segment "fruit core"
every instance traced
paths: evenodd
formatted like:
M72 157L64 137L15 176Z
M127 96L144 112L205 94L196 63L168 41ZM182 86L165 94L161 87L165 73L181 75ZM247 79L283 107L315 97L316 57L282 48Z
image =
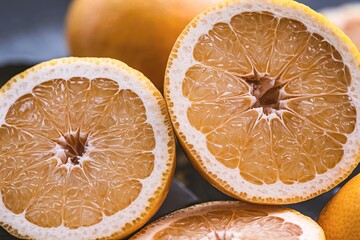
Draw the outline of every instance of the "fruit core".
M252 108L255 108L262 107L263 109L264 114L269 114L274 110L279 110L279 103L280 91L281 87L277 85L277 83L276 79L264 76L265 77L259 77L255 76L257 77L251 77L244 80L252 87L251 93L255 98L256 96L256 101Z
M74 165L78 165L79 163L79 159L85 154L87 146L88 146L87 137L88 139L88 134L81 133L80 130L79 130L74 133L70 133L64 134L58 139L54 140L58 145L60 147L64 150L64 153L60 158L63 164L70 163Z

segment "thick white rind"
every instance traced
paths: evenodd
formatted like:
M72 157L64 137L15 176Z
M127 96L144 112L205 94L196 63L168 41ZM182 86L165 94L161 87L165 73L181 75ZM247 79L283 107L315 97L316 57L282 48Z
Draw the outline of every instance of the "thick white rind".
M178 131L186 137L185 144L189 146L193 146L193 150L198 154L199 158L197 158L207 175L215 175L227 185L227 192L234 192L233 196L243 193L247 194L246 199L250 201L255 198L265 203L269 199L273 199L268 203L283 201L294 202L313 197L343 180L352 170L358 162L360 139L359 127L360 123L360 82L359 55L354 45L339 29L324 18L303 5L291 1L281 0L265 0L261 1L253 0L230 0L217 5L200 14L184 31L173 49L173 54L169 60L166 76L168 83L165 90L166 98L174 105L170 105L170 113L178 125ZM255 185L242 178L238 169L229 169L217 161L207 148L205 136L191 125L187 117L186 112L190 104L184 97L182 93L182 82L188 69L197 63L193 56L193 49L199 37L211 30L214 24L220 22L229 23L231 18L236 15L247 11L268 11L279 17L283 17L298 20L307 26L308 31L320 34L340 52L344 62L349 68L352 78L352 82L348 92L357 110L357 120L354 132L347 136L348 140L344 148L344 156L340 163L325 173L317 176L313 180L303 183L296 183L296 185L288 185L279 181L271 185Z
M325 239L324 234L320 226L310 218L294 210L280 207L258 206L246 203L233 201L221 201L217 202L211 202L200 204L187 208L179 210L164 217L146 227L133 237L134 240L150 240L155 239L154 236L160 231L166 228L171 224L179 219L186 218L197 215L204 215L210 211L222 210L227 211L233 209L239 209L243 208L248 209L252 205L253 210L268 212L269 216L276 216L285 220L285 222L292 223L298 226L302 229L302 234L299 238L299 240L318 240ZM237 232L233 231L231 239L238 239ZM201 238L205 240L210 238L208 236ZM261 228L259 227L258 231L261 232ZM217 232L221 237L221 232ZM210 239L218 239L214 237Z
M118 82L120 89L129 89L136 93L142 101L145 107L147 115L147 121L153 128L156 144L153 154L155 155L154 170L148 178L141 180L143 187L138 197L129 207L113 215L108 217L104 215L102 221L96 225L74 229L69 229L64 226L49 228L43 228L31 223L25 219L24 214L15 214L7 209L0 198L0 222L9 225L21 235L40 240L44 240L53 239L53 240L76 239L82 240L109 237L113 234L121 232L126 223L130 223L140 217L142 213L147 212L146 208L150 206L149 199L154 197L156 191L164 190L164 173L167 172L165 177L171 177L173 164L169 163L170 155L168 152L169 148L169 142L173 141L169 135L168 130L168 126L164 123L166 120L162 112L158 103L159 99L154 96L153 92L158 90L149 90L148 82L143 80L145 77L140 73L135 71L119 61L102 59L98 61L93 59L79 58L65 58L54 61L43 63L34 67L24 74L17 75L11 80L12 84L11 87L5 85L4 88L10 88L3 93L0 92L0 127L4 122L5 116L12 103L21 96L30 92L37 85L45 81L60 78L67 80L73 77L84 77L89 79L100 78L108 78Z

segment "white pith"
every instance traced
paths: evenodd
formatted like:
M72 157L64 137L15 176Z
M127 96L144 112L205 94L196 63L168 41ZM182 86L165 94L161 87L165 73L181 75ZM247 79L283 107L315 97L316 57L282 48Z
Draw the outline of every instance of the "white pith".
M164 123L166 119L162 112L157 98L153 95L155 88L149 90L148 83L139 79L145 79L142 74L128 71L130 68L118 61L115 65L113 60L105 60L99 61L84 59L73 59L61 59L55 62L48 62L40 66L36 66L27 73L24 78L20 75L15 77L16 81L12 84L11 88L0 94L0 126L5 123L5 116L10 106L20 97L25 94L30 92L37 85L43 82L59 78L67 80L73 77L84 77L89 79L100 78L109 78L119 83L119 90L124 89L129 89L136 93L142 101L146 110L147 116L147 122L152 126L156 143L153 153L155 157L154 160L154 168L150 176L144 179L139 180L143 186L139 196L126 208L110 216L103 215L102 221L95 225L87 227L82 227L75 229L70 229L64 226L49 228L45 228L31 223L25 219L25 212L21 214L15 214L6 208L0 197L0 222L10 226L17 231L20 235L35 239L43 240L54 239L93 239L106 237L110 237L112 234L119 233L126 224L144 217L140 214L150 211L144 209L150 206L149 199L154 197L156 191L163 191L165 187L164 178L169 177L173 163L169 163L170 156L168 143L172 141L169 135L168 125ZM70 168L74 166L67 163L66 167Z
M169 107L178 125L178 132L182 133L186 138L186 145L190 145L199 157L197 160L208 175L216 175L217 178L223 181L222 186L227 185L226 189L236 195L240 193L246 193L246 199L250 200L254 198L265 200L266 198L277 199L292 199L293 202L296 197L307 198L334 185L335 181L340 182L344 177L356 163L359 151L360 139L360 133L359 129L360 119L360 76L359 63L352 53L354 46L349 50L349 43L345 43L333 32L332 28L321 24L311 11L289 1L279 1L267 0L263 1L249 0L241 1L226 1L222 4L220 4L210 10L199 15L197 19L188 27L188 31L179 38L174 56L170 57L167 73L168 83L166 91L168 99L174 104ZM349 68L352 79L351 85L349 88L349 94L357 110L357 120L355 129L351 134L347 135L348 140L344 147L344 155L342 160L333 169L329 169L326 173L316 176L313 180L303 183L297 183L292 185L288 185L278 181L274 184L269 185L265 184L259 185L254 184L244 179L239 173L239 169L229 169L215 159L215 157L208 150L206 142L206 136L192 126L188 120L186 112L191 103L182 95L182 80L184 79L186 71L192 66L198 63L193 56L193 49L200 36L207 33L212 29L213 25L219 22L229 23L232 17L243 12L249 12L266 11L273 13L277 17L283 17L298 20L307 26L308 31L320 34L338 50L342 57L344 62ZM271 119L274 115L270 114L269 116L263 115L263 117Z
M146 240L155 239L154 236L160 231L167 228L167 227L179 219L186 218L197 215L202 215L208 212L221 209L228 210L244 205L245 207L248 203L230 201L228 202L212 202L195 205L195 206L179 210L164 217L143 229L139 234L135 235L135 240ZM293 223L302 229L302 234L299 238L299 240L309 240L322 239L323 233L320 227L310 218L292 210L278 208L275 212L274 209L268 209L267 206L258 206L258 210L266 212L271 216L276 216L285 220L285 222ZM226 239L242 239L240 231L224 231L220 232L216 232L219 237L226 237ZM217 239L213 232L209 232L209 234L201 240L211 239L215 240ZM260 227L257 231L261 232Z

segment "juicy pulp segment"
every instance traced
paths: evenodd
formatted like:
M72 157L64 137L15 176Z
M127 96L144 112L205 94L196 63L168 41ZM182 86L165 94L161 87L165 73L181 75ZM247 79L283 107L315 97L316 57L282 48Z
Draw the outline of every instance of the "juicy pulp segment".
M191 125L206 136L208 150L219 162L232 169L238 168L241 176L246 180L256 184L272 184L278 181L288 184L299 182L306 182L334 167L341 159L343 155L342 145L347 141L346 135L354 132L356 120L356 111L348 92L351 79L348 67L344 64L338 51L319 34L309 32L306 26L297 20L277 17L268 12L245 12L235 16L227 23L216 23L208 33L201 36L194 47L193 54L196 64L188 69L182 83L182 93L192 104L187 110L187 116Z
M35 87L32 92L21 97L10 107L5 119L5 123L0 126L0 186L2 199L7 209L17 214L25 212L25 216L28 221L42 227L56 227L62 225L72 229L93 225L101 221L104 216L110 216L127 207L137 198L142 188L141 179L148 178L154 167L154 158L155 139L152 127L147 121L146 111L142 101L137 94L130 90L124 89L111 79L101 78L91 79L75 77L67 80L63 79L49 80Z

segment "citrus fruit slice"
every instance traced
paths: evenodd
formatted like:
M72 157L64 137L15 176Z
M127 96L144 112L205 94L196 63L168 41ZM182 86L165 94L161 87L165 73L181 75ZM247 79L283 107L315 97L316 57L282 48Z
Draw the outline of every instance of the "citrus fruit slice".
M146 227L134 236L131 240L152 239L251 239L256 240L265 239L307 240L316 240L325 239L323 231L319 225L311 219L294 210L285 208L270 206L263 206L240 202L232 201L226 202L214 202L204 203L180 210L162 218Z
M343 186L339 191L327 204L320 214L318 221L319 225L323 227L326 237L326 239L331 240L343 239L350 240L358 240L360 237L360 206L359 202L360 196L360 173Z
M311 198L330 189L347 177L359 162L359 96L359 54L353 43L335 26L330 23L321 15L301 4L291 1L280 0L278 1L233 0L220 3L202 13L191 22L179 37L171 53L167 68L164 92L172 121L180 142L194 165L203 176L216 187L231 196L253 202L273 204L292 203Z
M167 194L174 170L174 155L175 151L173 135L164 100L158 90L142 74L115 60L90 58L65 58L54 60L37 65L11 79L0 91L0 225L17 237L32 239L110 239L123 237L134 231L146 222L157 210Z

